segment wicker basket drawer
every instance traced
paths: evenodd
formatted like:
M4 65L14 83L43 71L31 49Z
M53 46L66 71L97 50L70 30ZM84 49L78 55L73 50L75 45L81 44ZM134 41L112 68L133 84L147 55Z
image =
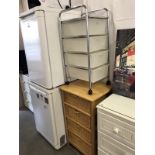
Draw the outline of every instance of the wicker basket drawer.
M71 105L77 108L78 109L79 109L89 114L90 114L91 110L90 111L91 107L90 108L91 104L90 102L79 97L71 94L65 93L64 94L64 102L66 102L66 103Z
M91 150L91 145L86 144L86 143L79 138L79 137L72 133L73 132L68 131L68 138L70 143L74 146L81 152L85 155L92 155Z
M90 117L86 115L71 107L65 104L65 113L67 117L71 118L71 119L85 127L90 129L91 127L91 118Z
M91 132L83 128L79 125L69 119L66 119L67 123L67 126L68 130L74 133L80 137L81 137L81 140L82 138L85 142L90 143L91 143Z

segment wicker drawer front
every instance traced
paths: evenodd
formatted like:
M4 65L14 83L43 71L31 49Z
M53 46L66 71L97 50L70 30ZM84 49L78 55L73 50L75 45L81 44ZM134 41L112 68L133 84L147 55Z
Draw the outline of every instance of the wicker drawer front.
M70 143L74 146L81 152L85 155L92 155L91 150L91 145L86 144L86 143L79 138L79 137L72 133L73 132L68 131L68 138Z
M76 107L77 108L89 114L90 114L91 109L90 105L91 107L91 103L90 102L79 97L71 94L65 93L64 94L64 102L66 102L66 103Z
M81 137L81 140L82 138L85 142L90 143L91 143L91 132L88 131L80 126L69 119L65 119L67 120L67 126L68 130L74 133L80 137Z
M103 133L107 133L114 138L119 141L133 148L134 148L134 144L135 140L134 135L135 135L134 130L134 126L132 126L120 120L108 115L106 115L103 113L98 112L98 130Z
M76 122L79 123L85 127L90 129L91 127L91 122L90 117L78 111L73 108L72 108L65 104L65 110L66 116L72 119Z

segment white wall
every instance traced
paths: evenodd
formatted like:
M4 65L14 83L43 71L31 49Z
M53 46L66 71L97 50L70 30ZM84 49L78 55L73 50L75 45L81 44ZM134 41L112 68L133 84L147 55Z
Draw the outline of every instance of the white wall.
M28 4L27 0L19 0L19 15L22 11L23 12L27 10L29 10L28 5ZM19 23L19 50L23 50L24 49L23 40L21 32L21 28Z
M24 49L23 40L21 32L21 28L19 23L19 50L23 50ZM19 13L21 13L23 9L22 2L22 0L19 0Z
M58 7L59 8L60 7L57 0L41 0L39 1L43 3L41 4L44 4L48 6L54 7ZM71 3L72 3L72 7L75 6L83 4L83 0L72 0ZM62 6L64 9L66 5L69 5L69 0L59 0L61 5L62 5Z
M22 11L25 11L29 9L28 4L28 0L18 0L21 1L22 5Z

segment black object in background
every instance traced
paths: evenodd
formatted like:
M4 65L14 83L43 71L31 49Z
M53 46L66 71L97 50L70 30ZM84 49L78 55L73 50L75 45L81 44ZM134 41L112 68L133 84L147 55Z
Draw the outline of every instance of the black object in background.
M28 4L29 8L30 9L37 6L40 6L42 4L38 1L40 0L28 0Z
M25 51L23 50L19 50L19 73L24 74L28 74L28 71L26 58Z

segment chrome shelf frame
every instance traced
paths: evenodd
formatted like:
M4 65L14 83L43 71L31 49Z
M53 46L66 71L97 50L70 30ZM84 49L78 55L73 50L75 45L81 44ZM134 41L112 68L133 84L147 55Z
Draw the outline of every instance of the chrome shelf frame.
M68 37L69 38L74 38L83 37L87 38L87 53L80 53L83 54L88 55L88 71L89 87L88 94L91 95L93 94L92 85L91 77L90 56L91 55L90 48L90 39L91 35L89 33L89 18L93 18L109 20L109 14L108 9L104 8L99 10L96 10L88 12L86 5L81 5L79 6L75 6L77 7L70 8L66 10L62 10L59 14L59 20L58 18L59 26L59 30L60 40L61 48L63 56L63 60L65 75L65 83L68 84L70 83L71 79L71 78L67 69L68 65L66 65L65 55L66 51L65 53L63 45L63 39L66 37L62 37L62 23L72 22L74 21L85 20L86 28L86 35L84 36ZM67 20L62 21L61 18L62 14L73 10L80 9L81 7L81 18L75 18ZM94 17L90 15L92 14L100 11L105 11L106 13L106 17ZM100 36L107 35L108 37L108 50L109 48L109 21L107 21L107 25L108 31L107 29L108 33L107 34L95 35L96 36ZM108 63L109 61L109 52L108 54ZM70 81L68 81L68 79L69 77ZM84 14L83 12L84 9Z

